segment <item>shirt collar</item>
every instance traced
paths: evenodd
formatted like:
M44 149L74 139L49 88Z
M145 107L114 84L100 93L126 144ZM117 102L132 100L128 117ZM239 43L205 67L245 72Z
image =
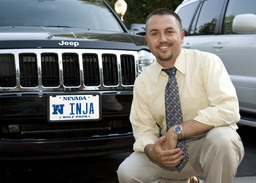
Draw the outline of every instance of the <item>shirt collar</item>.
M181 52L179 56L178 56L174 65L177 69L178 71L185 75L186 71L186 57L185 53L183 49L181 49Z

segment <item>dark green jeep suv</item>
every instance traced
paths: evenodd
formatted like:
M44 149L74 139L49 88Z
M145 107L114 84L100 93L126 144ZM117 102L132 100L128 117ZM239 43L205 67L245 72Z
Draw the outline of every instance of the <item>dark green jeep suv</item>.
M133 140L132 131L129 120L129 116L134 80L143 69L154 60L147 47L143 37L131 34L118 17L105 1L97 0L0 0L0 159L24 159L69 157L86 156L127 151L132 151Z

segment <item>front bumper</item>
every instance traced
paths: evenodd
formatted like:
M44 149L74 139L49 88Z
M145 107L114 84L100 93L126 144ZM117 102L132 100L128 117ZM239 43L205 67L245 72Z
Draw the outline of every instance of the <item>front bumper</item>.
M132 144L135 143L131 132L126 134L119 134L106 136L102 136L87 138L63 139L56 140L42 139L1 139L0 144L0 160L26 160L35 159L68 158L77 157L94 156L108 154L123 152L127 152L132 151Z
M22 93L0 94L0 125L1 129L0 138L0 159L4 160L19 159L34 159L57 158L68 157L91 156L112 153L132 151L132 145L134 141L132 130L129 120L129 116L132 99L132 91L118 92L101 92L102 98L102 117L100 121L59 122L53 123L49 123L47 119L47 93Z

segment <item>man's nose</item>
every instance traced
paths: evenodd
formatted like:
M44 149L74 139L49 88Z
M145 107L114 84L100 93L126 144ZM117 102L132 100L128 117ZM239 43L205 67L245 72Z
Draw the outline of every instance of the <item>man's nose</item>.
M165 34L161 34L160 37L160 42L166 42L167 40L167 38Z

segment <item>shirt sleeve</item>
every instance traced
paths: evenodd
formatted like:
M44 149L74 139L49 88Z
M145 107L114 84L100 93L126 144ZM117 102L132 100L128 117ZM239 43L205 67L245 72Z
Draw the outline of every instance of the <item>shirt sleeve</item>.
M220 58L215 55L211 54L206 60L202 66L203 83L207 95L208 101L208 107L204 109L199 110L197 116L193 119L205 124L212 125L216 127L221 126L232 126L240 120L239 107L238 101L235 89L229 76L227 71Z
M130 116L130 120L132 125L134 138L135 138L134 149L135 151L139 151L144 152L144 149L147 144L153 144L158 140L159 134L159 129L153 116L149 109L148 105L149 105L147 100L143 82L141 77L139 75L136 80L134 86L133 99Z

